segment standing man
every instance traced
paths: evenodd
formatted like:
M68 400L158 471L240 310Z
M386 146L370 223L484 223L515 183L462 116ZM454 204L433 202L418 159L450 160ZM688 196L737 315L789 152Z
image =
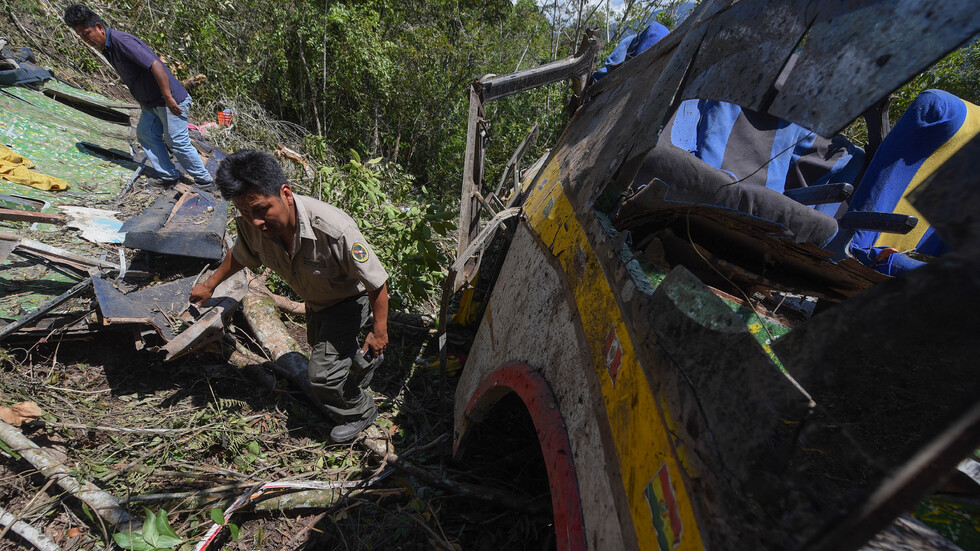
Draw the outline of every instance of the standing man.
M244 267L267 266L283 278L306 303L307 335L311 348L308 376L314 391L336 424L329 435L334 442L349 442L375 420L376 414L373 398L361 388L367 377L363 370L351 371L353 361L358 368L366 368L365 351L378 359L387 344L388 275L351 217L332 205L293 193L279 164L267 153L244 149L229 156L219 166L216 182L222 196L233 202L240 214L236 219L238 240L221 264L207 280L191 289L190 300L198 304L210 298L217 285ZM358 334L372 310L374 314L373 328L359 347Z
M180 175L170 158L168 145L183 167L198 185L207 186L212 183L212 177L205 168L197 151L190 142L187 125L191 97L150 48L140 39L122 31L107 29L99 16L84 5L74 4L65 9L64 20L85 43L102 52L142 107L141 116L137 126L137 137L151 164L161 175L165 183L175 183Z

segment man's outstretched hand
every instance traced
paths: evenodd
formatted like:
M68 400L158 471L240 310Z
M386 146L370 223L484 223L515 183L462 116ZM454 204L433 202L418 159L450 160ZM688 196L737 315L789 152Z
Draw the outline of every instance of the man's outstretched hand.
M206 285L206 282L195 285L190 292L189 301L193 304L200 306L204 302L212 297L214 289Z

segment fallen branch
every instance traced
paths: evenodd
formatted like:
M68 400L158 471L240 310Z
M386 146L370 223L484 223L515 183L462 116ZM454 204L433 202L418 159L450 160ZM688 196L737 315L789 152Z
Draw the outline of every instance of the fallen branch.
M120 503L130 504L131 503L164 502L189 499L203 497L212 498L217 494L227 494L241 492L242 490L254 487L254 483L233 483L196 491L133 495L120 500Z
M12 529L14 524L20 522L22 518L30 509L36 500L42 495L46 495L46 493L54 481L49 479L45 484L31 499L24 507L23 511L14 517L12 523L9 524L0 531L0 540Z
M309 481L305 482L283 481L256 484L244 493L229 506L223 513L224 524L214 524L195 547L193 551L203 551L215 540L223 527L228 523L235 512L256 502L274 497L305 490L313 490L321 492L328 492L331 497L336 493L337 498L343 489L352 489L368 487L387 476L391 472L389 471L370 479L358 481Z
M455 548L443 537L425 523L424 520L415 515L407 515L430 536L430 542L438 544L439 548L449 551L455 551Z
M273 360L269 366L303 392L318 409L326 415L330 414L314 393L307 376L308 360L297 341L290 336L280 318L272 298L262 293L248 292L242 300L243 313L258 342Z
M278 309L290 315L305 316L306 312L305 303L294 301L288 298L274 293L266 287L267 275L263 274L249 281L249 291L263 294L271 298Z
M118 525L132 520L131 514L121 508L115 497L92 484L72 477L68 469L62 464L52 458L24 435L21 431L6 423L0 421L0 438L15 452L21 455L46 477L54 479L61 488L73 495L86 504L102 518L113 525Z
M56 544L41 532L32 526L16 519L15 515L8 513L0 506L0 525L9 526L11 530L30 543L36 548L42 551L62 551L62 548Z
M149 428L134 428L105 426L89 425L78 423L72 423L41 421L30 422L28 426L49 426L61 428L87 430L91 430L103 432L113 432L160 435L178 435L201 430L217 425L217 423L199 427L190 427L175 429Z
M315 490L299 491L294 493L270 497L253 505L253 511L283 511L299 509L322 509L336 504L339 496L348 498L368 495L378 498L384 498L407 493L407 488L361 489L355 488L341 495L331 491Z

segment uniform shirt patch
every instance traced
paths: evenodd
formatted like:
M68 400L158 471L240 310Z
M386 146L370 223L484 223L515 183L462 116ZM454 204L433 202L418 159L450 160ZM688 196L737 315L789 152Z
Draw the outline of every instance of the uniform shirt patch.
M367 248L362 244L358 242L353 245L351 249L351 253L353 257L357 262L362 263L366 262L369 258L369 254Z
M324 260L319 260L304 258L303 263L308 266L315 268L323 268L327 265Z

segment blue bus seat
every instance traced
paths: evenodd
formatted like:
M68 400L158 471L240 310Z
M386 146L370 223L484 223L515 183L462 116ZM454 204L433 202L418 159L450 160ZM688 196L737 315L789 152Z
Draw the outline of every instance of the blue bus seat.
M855 230L849 249L850 254L864 263L888 275L894 275L920 266L924 263L903 253L913 251L930 256L938 256L946 252L946 247L929 223L916 211L907 198L923 181L965 144L980 132L980 108L947 92L939 90L925 90L915 99L893 128L885 137L870 163L851 201L850 210L854 212L887 212L918 217L919 222L913 230L903 235L864 230Z

